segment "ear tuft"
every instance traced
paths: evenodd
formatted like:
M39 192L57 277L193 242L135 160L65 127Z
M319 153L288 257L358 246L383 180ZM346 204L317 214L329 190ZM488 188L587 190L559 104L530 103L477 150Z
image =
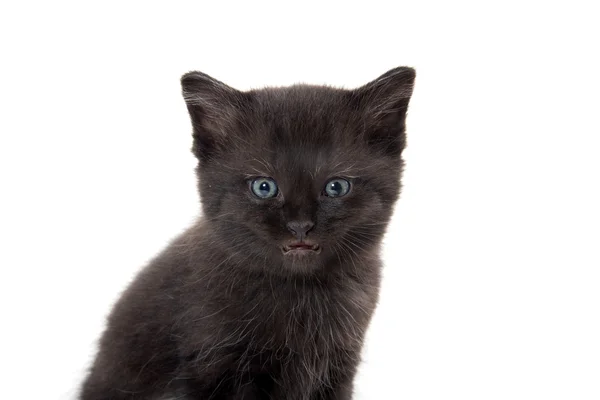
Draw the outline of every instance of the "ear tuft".
M366 103L366 111L371 113L372 117L383 116L395 112L406 112L413 90L416 73L414 69L407 67L398 67L389 71L357 90L362 93L363 98Z
M221 103L227 103L234 100L240 92L222 82L215 79L204 73L197 71L193 71L185 74L181 77L182 92L184 99L188 105L193 105L209 107L217 106Z

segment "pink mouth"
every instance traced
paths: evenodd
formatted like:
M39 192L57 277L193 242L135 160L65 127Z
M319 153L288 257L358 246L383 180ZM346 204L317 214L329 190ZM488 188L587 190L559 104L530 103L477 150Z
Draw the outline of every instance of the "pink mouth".
M283 246L283 250L285 254L295 254L310 253L314 252L316 253L320 252L320 245L312 243L302 241L304 242L294 242Z

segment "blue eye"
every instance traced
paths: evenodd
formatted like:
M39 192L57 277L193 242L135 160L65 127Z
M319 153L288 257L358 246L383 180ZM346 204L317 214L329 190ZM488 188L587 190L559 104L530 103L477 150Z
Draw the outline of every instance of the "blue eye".
M258 197L264 199L275 197L278 193L278 189L276 184L274 180L269 178L258 178L253 180L251 184L251 189L254 194Z
M340 178L330 179L326 184L325 189L325 195L329 197L340 197L345 195L349 192L350 188L350 184L347 180Z

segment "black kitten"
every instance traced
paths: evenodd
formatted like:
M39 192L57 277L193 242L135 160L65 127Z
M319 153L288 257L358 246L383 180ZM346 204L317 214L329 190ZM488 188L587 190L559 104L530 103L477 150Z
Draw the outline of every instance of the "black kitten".
M402 165L401 153L405 146L405 118L415 76L413 68L396 68L357 90L305 85L240 92L198 71L182 76L183 93L191 118L203 217L143 270L114 307L100 343L100 350L80 393L83 400L134 399L304 399L349 399L365 333L377 302L380 273L379 245L399 194Z

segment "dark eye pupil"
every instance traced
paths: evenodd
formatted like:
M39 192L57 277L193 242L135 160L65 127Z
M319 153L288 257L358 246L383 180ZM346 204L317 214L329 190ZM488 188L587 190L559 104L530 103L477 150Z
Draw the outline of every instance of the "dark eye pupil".
M269 193L270 191L270 187L269 183L265 182L264 182L260 184L259 189L262 193L263 192Z
M335 193L337 194L341 193L343 189L341 183L337 181L330 183L330 190Z

